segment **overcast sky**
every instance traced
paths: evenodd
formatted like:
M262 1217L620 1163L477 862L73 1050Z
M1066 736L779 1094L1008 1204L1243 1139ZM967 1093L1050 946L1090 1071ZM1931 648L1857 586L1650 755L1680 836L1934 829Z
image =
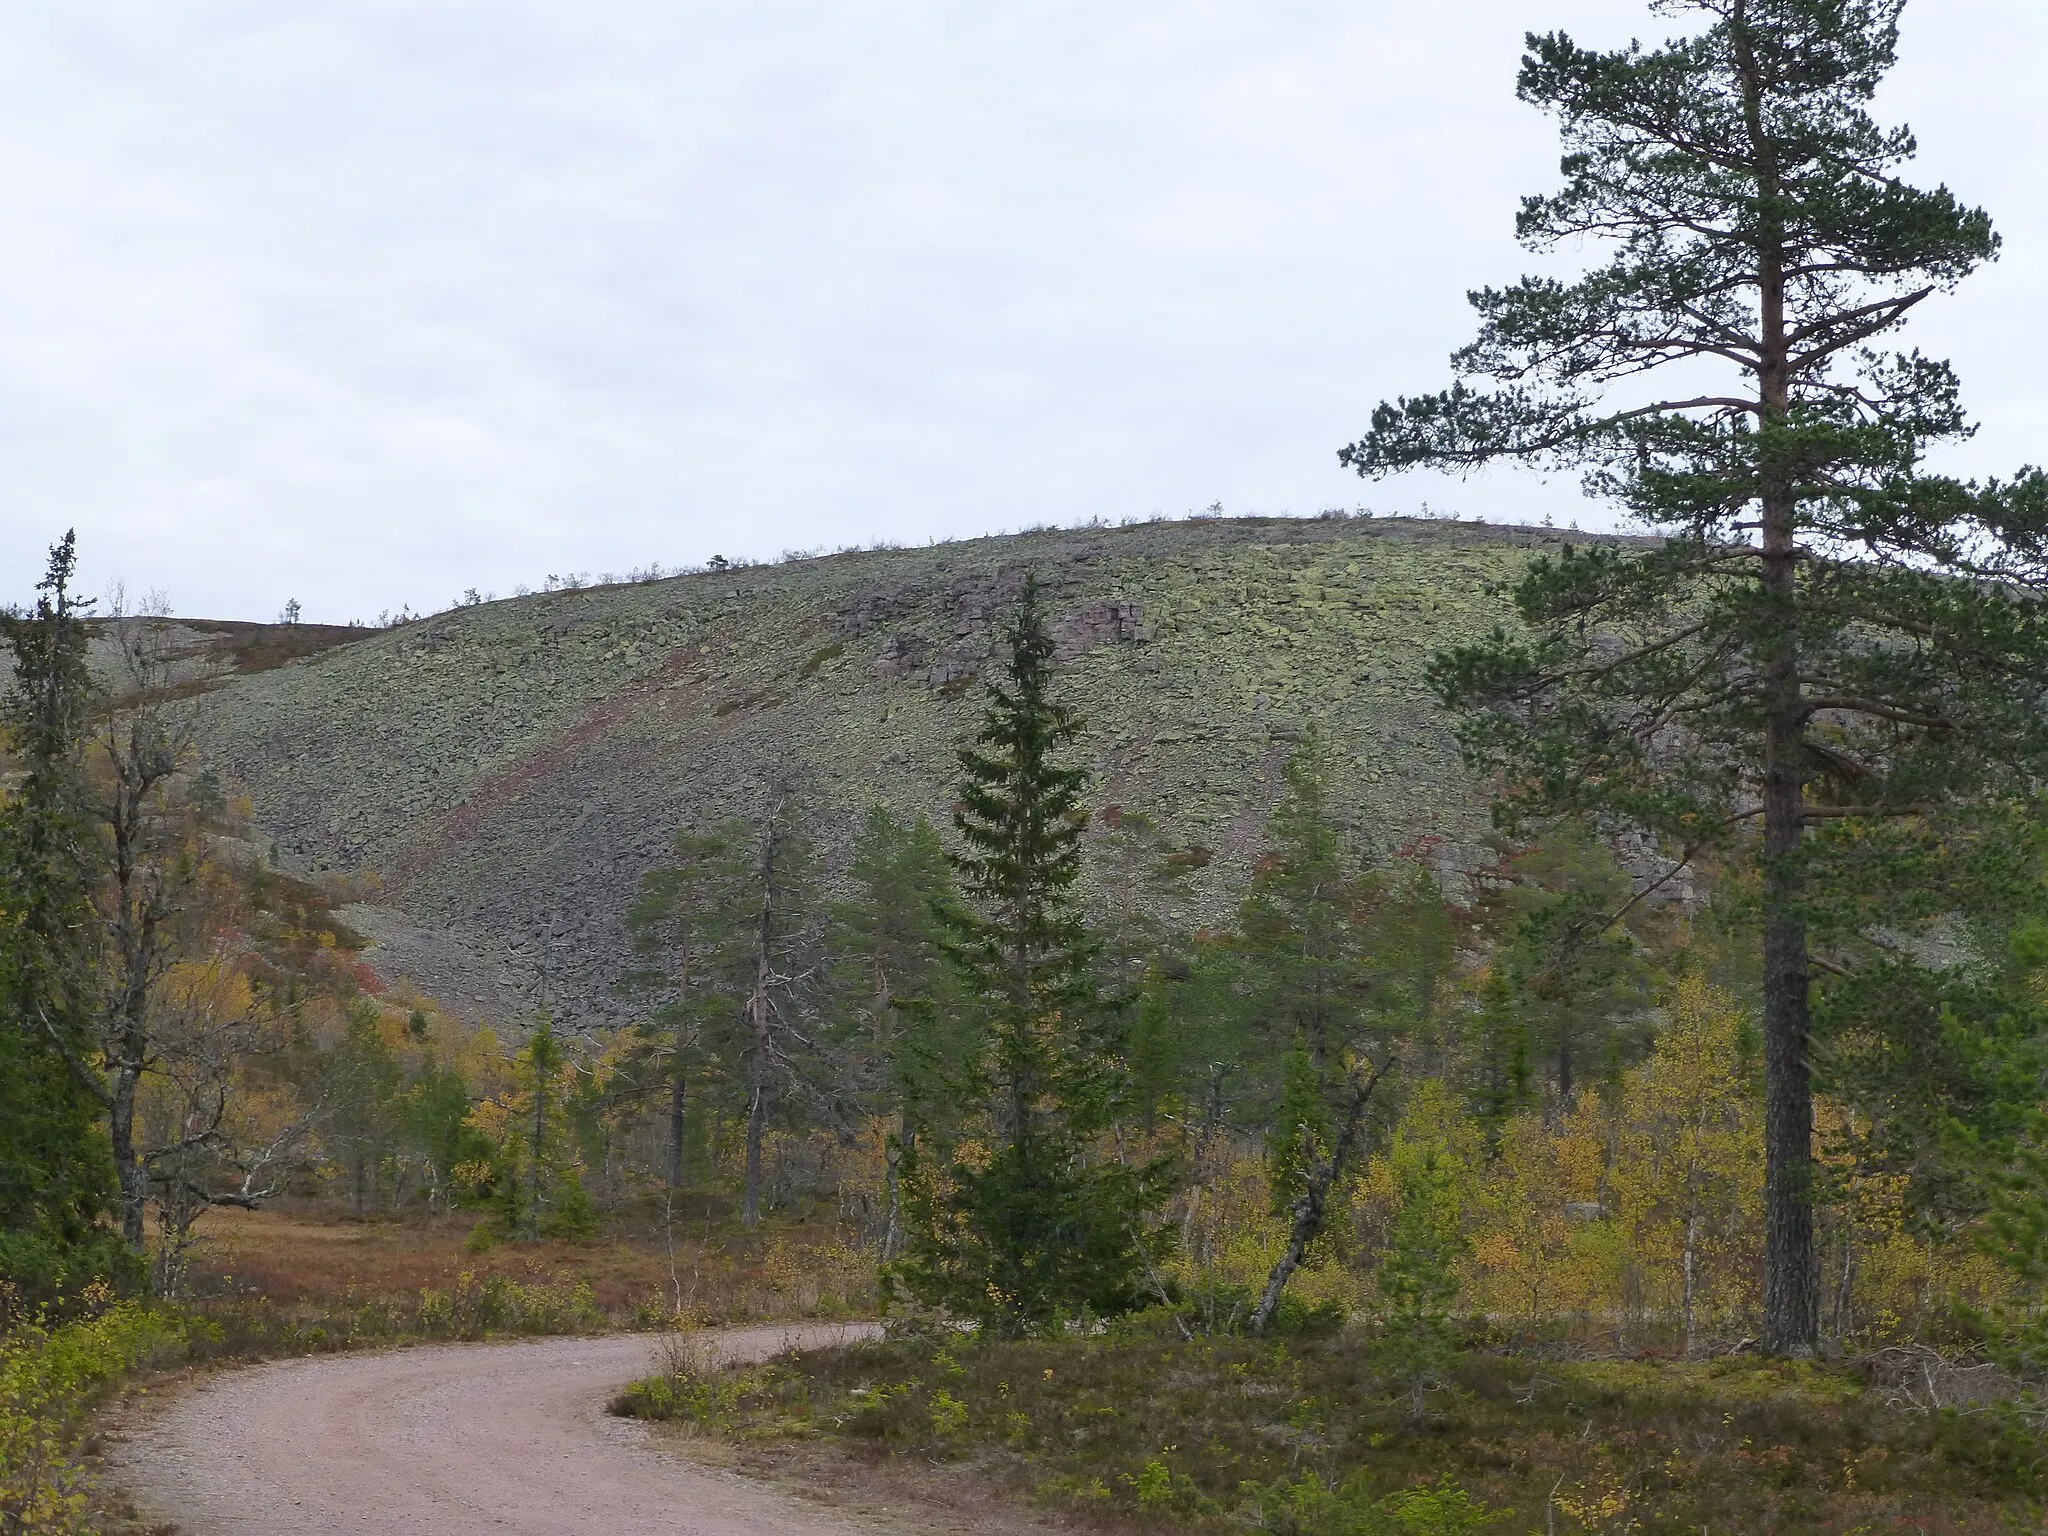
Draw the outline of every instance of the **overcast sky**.
M329 622L587 571L1199 509L1304 513L1335 505L1598 522L1575 488L1522 474L1363 485L1334 459L1383 395L1438 386L1471 325L1463 291L1525 270L1510 233L1516 196L1555 181L1551 125L1512 97L1523 31L1560 26L1603 46L1664 30L1638 0L1139 0L999 6L930 0L558 0L554 3L9 0L0 25L0 598L24 596L49 539L76 524L91 587L162 588L178 612L269 619L290 596ZM1919 173L1989 207L2007 239L2004 260L1927 314L1913 340L1956 361L1983 431L1956 464L1983 473L2048 458L2047 6L2040 0L1918 0L1883 108L1920 131Z

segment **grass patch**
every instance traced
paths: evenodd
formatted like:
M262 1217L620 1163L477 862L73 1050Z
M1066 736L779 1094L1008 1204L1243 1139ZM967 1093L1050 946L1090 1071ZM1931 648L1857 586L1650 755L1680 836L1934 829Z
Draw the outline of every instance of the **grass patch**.
M181 1356L191 1363L338 1352L420 1341L480 1341L494 1338L597 1333L622 1321L601 1311L589 1286L583 1282L523 1283L501 1276L463 1272L446 1287L425 1287L408 1298L385 1298L352 1291L316 1302L284 1307L266 1298L216 1298L190 1303L185 1310L194 1325Z
M804 663L799 673L799 679L811 679L824 667L844 654L846 648L843 641L834 641L819 649Z
M1355 1331L1285 1340L1113 1338L1016 1343L896 1340L819 1351L752 1368L715 1368L685 1354L620 1396L614 1412L686 1423L754 1445L798 1439L829 1443L860 1457L963 1461L1011 1493L1109 1527L1203 1531L1245 1528L1323 1536L1474 1531L1793 1532L1921 1531L1962 1536L2032 1527L2042 1516L2041 1439L2010 1411L1920 1414L1896 1410L1851 1367L1755 1361L1560 1361L1477 1353L1459 1359L1414 1418L1408 1386L1384 1367L1375 1339Z

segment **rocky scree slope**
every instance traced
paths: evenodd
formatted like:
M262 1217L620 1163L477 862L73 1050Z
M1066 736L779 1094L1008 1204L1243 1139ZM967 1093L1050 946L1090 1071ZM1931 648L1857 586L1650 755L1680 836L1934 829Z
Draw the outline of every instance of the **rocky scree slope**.
M786 784L814 827L829 876L844 871L854 828L876 801L947 824L960 747L982 707L976 682L1027 572L1037 573L1056 627L1067 695L1085 717L1101 848L1133 840L1131 812L1160 826L1141 856L1181 872L1143 897L1182 923L1227 920L1258 855L1286 757L1311 719L1327 737L1341 809L1360 845L1377 859L1418 850L1447 873L1478 865L1485 813L1423 681L1433 651L1488 630L1508 614L1498 586L1563 535L1551 531L1385 519L1203 521L1019 534L923 548L860 552L463 608L225 683L200 701L208 764L249 794L282 864L303 874L345 873L378 883L377 898L348 914L379 945L370 960L386 978L411 980L464 1013L513 1021L540 1002L589 1023L626 1017L615 987L628 956L620 917L644 871L660 862L678 828L759 815L773 785ZM1112 894L1136 885L1108 874Z

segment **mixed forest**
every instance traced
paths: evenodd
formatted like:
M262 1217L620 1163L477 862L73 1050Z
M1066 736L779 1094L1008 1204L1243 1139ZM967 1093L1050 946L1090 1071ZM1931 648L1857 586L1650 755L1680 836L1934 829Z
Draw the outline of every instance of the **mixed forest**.
M1082 765L1088 724L1063 693L1047 596L1027 580L983 669L949 818L878 802L848 847L821 845L803 779L762 778L751 813L683 824L617 921L633 947L614 1025L536 1011L482 1026L384 980L336 910L352 892L285 872L234 786L207 769L194 697L161 617L79 603L71 539L56 544L33 607L12 616L0 870L0 1307L17 1341L92 1327L134 1352L150 1298L204 1302L209 1213L293 1200L364 1219L459 1218L469 1253L630 1241L664 1257L637 1316L687 1328L722 1319L683 1249L810 1234L777 1262L833 1267L806 1307L887 1317L889 1340L745 1372L691 1357L623 1394L619 1410L757 1441L809 1439L968 1461L1086 1520L1334 1533L1544 1529L2001 1529L2038 1516L2048 1334L2048 619L2048 478L1967 482L1928 471L1926 454L1969 431L1948 366L1882 340L1998 250L1987 215L1901 178L1914 142L1866 110L1897 48L1897 0L1692 0L1686 37L1607 53L1532 35L1520 93L1563 125L1563 187L1524 201L1518 231L1533 249L1608 244L1609 264L1473 294L1481 325L1449 389L1383 404L1343 460L1366 476L1514 459L1579 469L1656 537L1539 554L1517 581L1513 624L1437 655L1431 686L1495 803L1488 857L1447 875L1430 845L1363 838L1312 718L1297 740L1231 919L1182 929L1160 915L1208 851L1105 799Z

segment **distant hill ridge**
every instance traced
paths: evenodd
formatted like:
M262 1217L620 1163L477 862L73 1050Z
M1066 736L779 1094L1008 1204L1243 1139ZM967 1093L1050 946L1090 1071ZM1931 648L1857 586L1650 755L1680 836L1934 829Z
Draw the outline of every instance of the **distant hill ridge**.
M1432 652L1488 630L1508 613L1498 589L1538 550L1595 536L1479 524L1357 518L1209 520L1025 533L914 549L873 550L465 607L230 679L201 703L208 763L249 794L284 863L304 873L376 874L383 895L349 916L380 943L371 963L473 1013L515 1018L538 1000L593 1020L617 1015L624 904L680 826L758 814L771 780L786 777L809 810L828 868L843 870L853 827L875 801L946 822L959 748L980 709L975 681L1027 572L1037 573L1055 621L1067 695L1085 717L1096 804L1155 816L1187 880L1159 897L1186 923L1226 919L1257 856L1286 755L1311 719L1328 739L1341 805L1359 844L1378 859L1418 840L1446 871L1476 866L1485 815L1424 684Z

